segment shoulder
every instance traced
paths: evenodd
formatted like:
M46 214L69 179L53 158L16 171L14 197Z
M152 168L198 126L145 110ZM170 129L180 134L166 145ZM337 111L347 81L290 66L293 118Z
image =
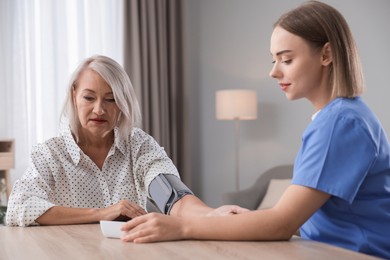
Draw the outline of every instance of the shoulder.
M355 98L337 98L330 103L320 111L316 118L313 120L312 125L316 127L332 128L336 125L341 125L345 124L349 126L352 124L356 127L356 126L366 128L370 126L370 125L374 126L378 124L378 121L376 117L369 107L368 107L360 97Z
M347 139L351 139L351 142L355 144L361 144L364 140L371 143L377 138L376 134L381 126L375 116L361 98L337 98L320 111L316 118L312 121L305 131L303 136L304 140L316 140L316 142L322 142L328 145L332 142L345 143Z
M136 142L140 143L153 141L154 142L155 142L154 138L150 135L141 129L139 128L134 127L131 132L131 134L130 139L132 143Z
M163 150L163 149L155 139L150 135L141 129L139 128L133 128L131 133L130 144L132 150L147 151L158 151Z
M66 151L66 147L64 139L60 136L61 137L54 137L47 140L41 143L39 143L33 146L31 154L32 158L36 158L40 157L49 158L60 154L64 154Z
M140 128L136 127L133 127L130 136L131 134L131 138L143 137L148 136L148 134Z
M358 120L363 120L371 117L375 117L373 113L363 100L363 99L359 97L353 98L337 98L327 105L321 112L321 117L325 119L330 117L333 118L346 118Z

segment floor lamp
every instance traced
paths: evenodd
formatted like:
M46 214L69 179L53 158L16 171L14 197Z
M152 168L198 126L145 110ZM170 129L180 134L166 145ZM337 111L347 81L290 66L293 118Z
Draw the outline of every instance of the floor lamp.
M239 148L240 126L240 120L253 120L257 118L257 99L256 92L253 90L233 89L235 90L220 90L216 92L216 118L219 120L235 120L235 144L236 180L236 190L239 191Z

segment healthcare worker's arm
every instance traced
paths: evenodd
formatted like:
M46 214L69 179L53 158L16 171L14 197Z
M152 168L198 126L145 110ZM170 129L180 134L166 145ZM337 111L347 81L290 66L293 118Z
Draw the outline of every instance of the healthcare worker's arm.
M174 204L170 213L171 216L189 217L190 216L223 216L227 215L238 214L249 211L250 210L234 205L225 205L218 208L212 208L208 206L202 201L198 197L189 194L185 196L179 200Z
M276 205L270 209L252 211L240 214L225 216L195 217L185 217L167 216L160 214L153 213L137 217L128 222L123 225L122 229L128 233L122 237L123 241L132 241L136 243L186 239L236 240L286 240L290 239L296 230L330 198L329 194L314 189L296 185L290 185Z

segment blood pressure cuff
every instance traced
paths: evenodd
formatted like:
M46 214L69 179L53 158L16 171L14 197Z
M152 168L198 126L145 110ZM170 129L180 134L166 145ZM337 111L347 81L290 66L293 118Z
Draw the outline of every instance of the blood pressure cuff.
M149 194L146 207L148 212L160 212L165 214L169 214L175 202L176 202L186 195L190 194L193 195L193 193L177 176L170 174L161 174L154 178L149 187Z

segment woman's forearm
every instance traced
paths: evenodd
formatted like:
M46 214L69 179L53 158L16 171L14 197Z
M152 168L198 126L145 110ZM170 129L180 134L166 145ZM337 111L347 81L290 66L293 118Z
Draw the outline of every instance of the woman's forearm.
M100 219L99 209L87 208L72 208L57 206L53 206L38 218L35 221L41 225L55 225L78 224L82 224L98 222Z
M289 223L278 214L272 209L269 209L268 212L253 211L225 217L216 217L200 218L196 217L190 218L185 218L181 219L182 223L182 234L184 239L229 240L255 240L287 240L291 238L294 233L295 227L289 227Z

